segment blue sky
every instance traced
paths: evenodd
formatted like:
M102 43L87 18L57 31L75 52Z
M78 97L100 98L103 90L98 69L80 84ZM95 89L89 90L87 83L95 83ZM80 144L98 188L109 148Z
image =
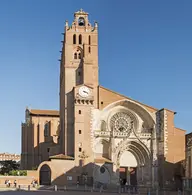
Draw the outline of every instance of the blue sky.
M64 25L66 19L71 23L73 19L73 13L81 8L90 13L90 21L98 20L99 26L99 50L100 84L104 86L142 102L160 109L164 107L176 111L175 125L192 132L192 92L191 88L192 80L192 27L191 23L192 19L192 1L166 0L157 1L149 0L124 0L120 1L110 0L99 0L95 1L85 0L56 0L19 0L15 1L11 0L1 0L0 5L0 123L0 152L7 152L20 153L20 143L21 123L24 119L26 105L32 108L45 109L58 109L59 105L59 64L62 36Z

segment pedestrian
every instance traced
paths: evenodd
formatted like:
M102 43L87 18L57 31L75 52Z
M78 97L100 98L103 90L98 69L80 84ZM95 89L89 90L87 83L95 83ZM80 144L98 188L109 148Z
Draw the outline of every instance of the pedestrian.
M15 179L14 181L14 187L16 188L17 187L17 183Z

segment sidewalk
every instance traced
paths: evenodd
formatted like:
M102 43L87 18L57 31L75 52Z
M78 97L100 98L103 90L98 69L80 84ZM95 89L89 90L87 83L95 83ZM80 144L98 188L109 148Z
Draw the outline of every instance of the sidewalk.
M148 191L147 188L141 188L137 190L139 191L134 193L126 190L125 191L119 188L120 187L112 188L103 189L101 188L95 188L94 190L92 186L80 186L72 185L70 186L43 186L38 189L38 191L45 191L56 192L54 193L60 192L70 194L75 194L88 193L95 194L104 193L105 195L110 194L128 194L139 195L137 194L144 195L148 195ZM178 195L178 192L176 191L160 191L158 192L154 190L150 192L150 195L155 195L157 194L162 195L160 194L167 195Z

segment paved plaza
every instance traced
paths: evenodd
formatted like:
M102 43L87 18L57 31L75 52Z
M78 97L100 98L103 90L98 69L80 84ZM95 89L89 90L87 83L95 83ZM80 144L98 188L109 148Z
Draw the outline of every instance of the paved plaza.
M8 195L61 195L59 194L68 195L87 195L91 194L94 195L98 195L102 193L96 192L73 192L75 191L71 192L64 192L60 191L56 192L50 191L36 191L30 192L24 191L26 192L22 191L24 192L18 191L0 191L0 195L5 195L3 194ZM119 193L104 193L102 194L108 195L112 194L115 195Z
M97 195L102 194L109 195L113 194L114 195L118 195L122 194L123 195L123 194L128 195L128 193L114 193L110 192L112 193L103 192L103 193L98 192L94 192L86 191L88 192L82 191L56 191L58 192L52 191L0 191L0 195L61 195L59 194L68 195L90 195L88 194ZM161 195L178 195L178 192L174 192L167 191L167 192L158 193L159 195L163 194ZM141 195L148 195L148 193L144 192L146 193L138 193ZM150 195L156 195L155 191L154 193L150 193ZM184 193L184 195L186 195L189 193ZM134 194L132 195L136 195L138 194Z

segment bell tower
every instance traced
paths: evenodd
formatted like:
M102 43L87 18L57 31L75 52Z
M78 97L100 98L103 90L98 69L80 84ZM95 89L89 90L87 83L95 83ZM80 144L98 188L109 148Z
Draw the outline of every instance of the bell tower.
M60 152L70 156L74 156L75 144L75 125L75 104L74 89L81 85L85 85L91 88L93 92L94 100L94 107L97 107L97 99L98 77L98 25L96 21L93 27L88 18L88 14L81 9L74 13L74 19L71 26L69 25L67 20L65 23L64 38L61 58L60 69L60 128L61 126L60 137L61 150Z

